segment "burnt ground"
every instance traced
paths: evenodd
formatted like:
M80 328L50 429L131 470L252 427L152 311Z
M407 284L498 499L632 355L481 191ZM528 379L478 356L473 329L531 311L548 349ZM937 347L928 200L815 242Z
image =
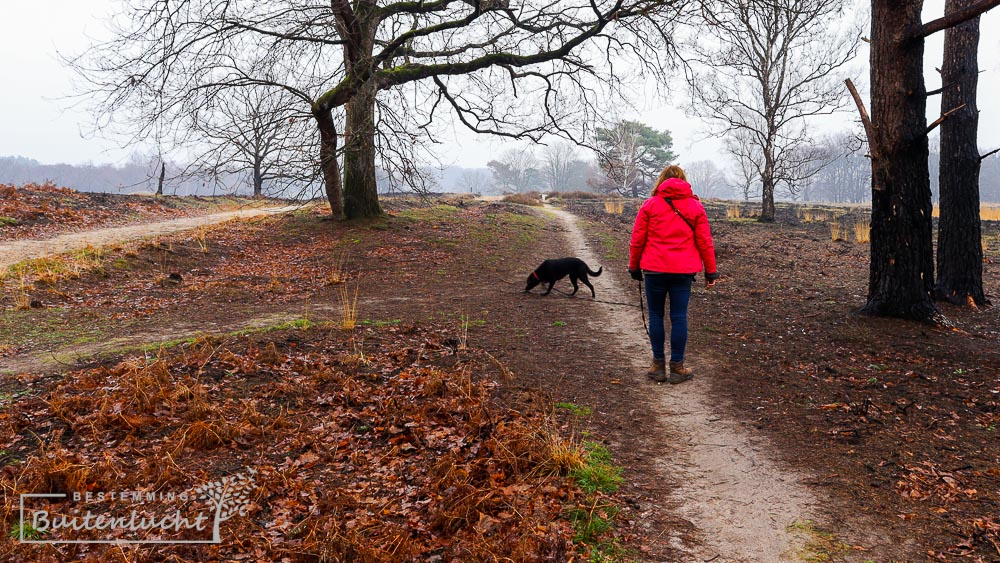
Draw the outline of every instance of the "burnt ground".
M974 311L945 304L940 307L955 329L910 322L857 316L853 311L863 303L867 280L868 245L831 240L830 208L811 211L821 216L819 222L803 223L801 209L784 208L776 224L726 220L725 205L708 204L723 281L712 291L696 291L692 298L691 354L708 354L722 359L723 368L712 375L711 387L721 407L753 433L766 438L789 467L820 472L812 485L831 499L827 517L832 521L866 520L886 529L888 553L902 560L1000 561L1000 439L1000 323L995 308ZM627 245L636 208L627 206L622 214L607 213L602 205L579 202L569 208L586 218L591 242L620 273L627 267ZM1000 259L1000 224L984 223L986 292L995 304L1000 300L1000 281L995 265Z
M694 527L670 509L666 500L678 485L658 477L652 460L671 448L666 437L647 431L658 424L648 406L649 393L612 345L614 335L594 321L596 311L587 298L522 294L524 278L542 259L570 253L561 226L532 209L508 204L471 204L417 208L397 202L392 217L375 222L335 224L319 210L230 223L198 235L180 234L109 249L73 275L6 280L0 327L0 371L64 373L83 362L115 362L130 350L156 341L183 341L198 332L227 332L253 325L340 322L343 290L358 291L358 322L363 333L413 325L489 353L516 376L498 392L512 404L528 390L541 391L543 404L572 403L583 410L556 409L564 435L603 441L624 468L625 483L618 495L620 540L639 558L658 562L684 559L665 539L669 534L697 542ZM717 207L712 215L724 282L713 292L697 291L692 301L691 354L709 350L721 367L710 385L722 410L768 442L788 467L820 471L812 486L830 500L827 522L870 520L887 534L881 545L837 546L814 552L815 560L865 559L868 553L890 554L898 560L993 560L998 492L996 429L998 324L994 311L970 312L946 307L946 313L963 332L947 331L910 323L853 317L851 312L863 299L867 246L831 241L827 224L800 224L790 216L776 225L724 222ZM606 214L601 206L579 204L569 208L587 219L591 247L604 254L606 275L622 277L632 214ZM36 377L7 378L3 390L18 393ZM15 309L20 293L45 306L39 309ZM598 279L598 299L631 302L638 295L606 296ZM263 339L286 343L297 331L278 331ZM391 338L371 336L363 346L390 347ZM996 274L989 269L988 293L998 295ZM42 388L58 377L37 379ZM156 345L138 354L155 354Z

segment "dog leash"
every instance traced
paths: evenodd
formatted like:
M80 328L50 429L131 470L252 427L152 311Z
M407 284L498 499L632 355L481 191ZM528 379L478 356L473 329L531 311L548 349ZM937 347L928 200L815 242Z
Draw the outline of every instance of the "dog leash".
M643 296L643 282L638 283L639 299L639 306L641 313L643 324L647 337L650 337L649 328L646 320L645 313L645 309L643 306L644 301Z

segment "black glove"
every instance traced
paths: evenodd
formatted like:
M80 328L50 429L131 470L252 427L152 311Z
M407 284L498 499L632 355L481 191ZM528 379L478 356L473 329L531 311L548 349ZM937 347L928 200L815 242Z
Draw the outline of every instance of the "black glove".
M628 271L632 279L638 281L643 281L643 275L641 269L629 269Z

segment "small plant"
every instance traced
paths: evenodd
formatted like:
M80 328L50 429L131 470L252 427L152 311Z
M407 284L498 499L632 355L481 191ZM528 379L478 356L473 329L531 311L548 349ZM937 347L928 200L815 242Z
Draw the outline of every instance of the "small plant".
M830 223L831 234L831 238L833 242L842 241L846 241L845 237L846 233L845 230L839 222L835 221Z
M346 260L347 250L345 249L334 256L329 272L326 277L326 285L339 285L344 283L347 281L348 277L344 270L344 265Z
M346 284L340 286L341 320L341 328L345 330L354 330L357 320L357 302L359 286L356 286L352 296Z
M19 286L14 300L16 309L21 310L26 310L30 308L31 299L28 293L28 288L27 275L24 268L18 268Z
M558 409L564 409L568 410L573 414L579 416L588 416L592 414L592 408L585 406L580 406L570 402L557 402L554 406Z
M195 234L195 240L199 246L202 253L208 253L208 248L207 239L208 229L203 228L198 230Z
M41 539L48 531L36 529L30 522L20 522L12 527L7 536L12 540L19 540L36 541Z
M858 243L866 243L870 242L870 220L859 220L854 225L854 229L855 241Z
M594 544L598 542L599 538L614 528L613 520L618 515L619 509L614 505L595 498L590 506L578 506L570 510L569 517L575 531L574 542L586 544Z
M563 321L558 321L558 320L553 322L553 326L558 327L566 326L567 323Z
M621 474L621 467L613 465L610 452L603 445L590 441L583 443L586 452L584 459L584 465L570 472L570 476L574 479L583 491L592 494L598 492L610 493L616 491L623 480Z

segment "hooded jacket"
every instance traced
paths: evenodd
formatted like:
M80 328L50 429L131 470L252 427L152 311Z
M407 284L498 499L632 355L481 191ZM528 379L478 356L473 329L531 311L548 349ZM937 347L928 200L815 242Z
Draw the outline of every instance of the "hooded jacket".
M714 246L705 209L692 191L689 182L676 178L669 178L657 187L656 194L644 202L637 215L631 236L629 266L630 270L640 269L648 272L686 274L695 274L701 271L703 263L706 276L714 276L717 272ZM667 197L673 202L677 212L668 204Z

